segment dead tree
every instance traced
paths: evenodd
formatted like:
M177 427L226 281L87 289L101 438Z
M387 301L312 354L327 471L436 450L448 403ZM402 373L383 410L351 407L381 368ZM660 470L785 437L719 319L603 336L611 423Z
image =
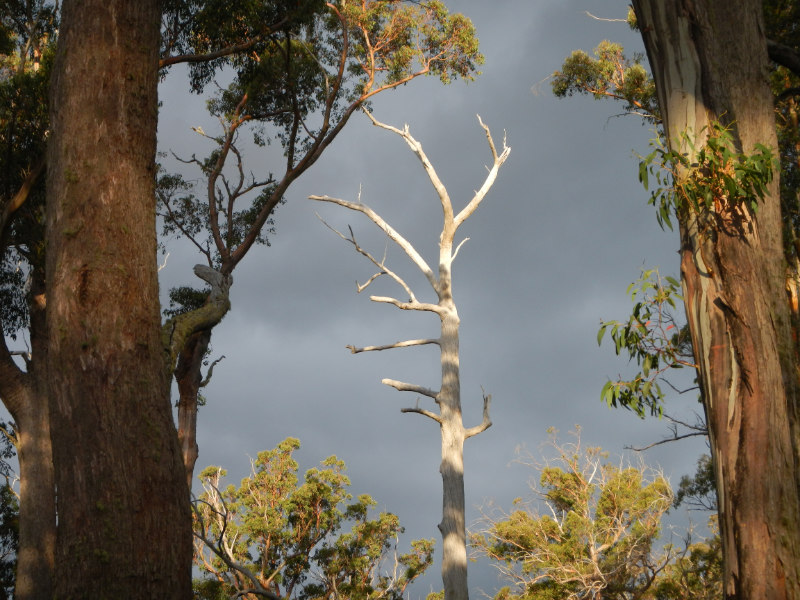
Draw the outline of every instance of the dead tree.
M401 136L420 160L440 200L443 213L443 223L439 241L438 276L407 239L390 226L381 216L359 201L355 203L326 196L310 196L312 200L330 202L364 214L398 245L424 275L439 299L436 304L420 301L405 280L385 265L385 257L379 260L358 244L351 228L348 236L333 230L376 266L378 270L366 283L357 286L360 293L381 275L386 275L396 282L407 294L409 300L403 301L392 297L370 296L371 301L391 304L403 310L415 310L435 313L441 321L441 332L438 338L409 340L381 346L347 347L354 353L433 344L440 347L441 385L438 391L414 384L388 379L381 382L400 391L409 391L432 399L438 407L438 412L418 407L401 409L405 413L417 413L433 419L440 425L442 443L443 515L439 528L443 539L442 575L446 600L464 600L468 599L463 453L464 441L491 426L489 412L491 397L484 394L483 417L481 424L467 429L463 426L460 393L459 358L459 318L452 292L451 266L466 238L454 247L454 237L458 229L476 210L493 184L501 167L511 152L504 139L502 152L498 153L489 128L477 117L485 133L493 160L485 180L466 206L455 215L448 192L424 152L420 143L411 136L407 125L401 130L377 121L367 112L374 125Z

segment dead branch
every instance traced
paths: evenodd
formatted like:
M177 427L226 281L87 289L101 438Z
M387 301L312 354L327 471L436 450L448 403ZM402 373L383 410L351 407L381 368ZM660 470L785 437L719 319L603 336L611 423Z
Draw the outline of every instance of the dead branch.
M483 122L480 115L476 115L483 130L484 129L493 159L493 163L485 180L480 189L476 192L472 199L458 214L454 220L454 225L456 229L468 218L473 214L493 185L499 172L500 168L507 159L510 154L511 149L506 143L505 134L503 141L503 149L502 154L498 155L490 130Z
M376 224L382 231L404 251L425 276L428 280L433 289L438 291L438 286L435 275L430 267L424 259L410 243L384 220L380 215L364 204L351 202L341 199L325 196L311 195L309 199L319 201L333 203L363 214Z
M352 345L345 346L354 354L372 351L380 351L390 349L432 344L439 345L440 341L439 338L432 338L430 339L425 339L409 340L386 345L376 346L357 347Z
M370 300L376 302L392 304L397 307L404 310L413 310L433 312L441 316L446 310L437 304L427 303L422 303L417 301L405 302L400 301L394 298L381 296L370 296Z
M490 416L491 394L487 394L483 393L483 416L481 424L465 430L464 437L465 440L481 433L490 427L491 427L492 423Z
M418 407L412 408L402 408L401 411L403 413L416 413L430 418L440 424L442 423L441 417L435 413Z
M386 254L380 262L372 256L369 252L359 245L355 237L352 227L348 226L350 235L346 236L328 223L318 214L317 216L323 224L334 232L345 241L353 245L356 251L372 262L380 271L369 278L366 283L362 284L356 282L358 294L365 289L376 279L382 275L388 275L405 290L409 297L410 301L415 302L417 301L413 292L404 280L392 270L385 266Z
M404 139L414 154L418 157L422 164L424 169L440 199L445 217L447 221L451 220L453 215L452 206L447 190L437 174L435 169L424 152L420 143L414 138L410 134L409 126L406 124L402 130L376 120L366 108L362 108L364 112L375 126L395 133Z
M422 386L385 378L380 382L383 384L394 388L400 391L408 391L421 394L422 395L427 396L435 400L438 395L438 393Z

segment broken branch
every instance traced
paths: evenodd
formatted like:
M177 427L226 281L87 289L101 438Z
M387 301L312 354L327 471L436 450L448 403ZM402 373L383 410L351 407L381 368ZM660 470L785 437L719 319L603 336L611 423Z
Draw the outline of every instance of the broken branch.
M484 402L483 409L483 416L482 423L474 427L465 430L464 435L465 440L482 432L491 427L492 423L490 417L491 394L488 395L484 393L483 398Z
M437 338L433 338L431 339L425 339L409 340L386 345L376 346L356 347L352 345L348 345L346 346L353 354L372 351L380 351L389 349L423 345L430 344L434 344L439 345L441 341Z
M390 379L383 379L380 383L394 388L399 391L408 391L421 394L422 395L427 396L433 399L437 399L438 393L422 386L394 380Z

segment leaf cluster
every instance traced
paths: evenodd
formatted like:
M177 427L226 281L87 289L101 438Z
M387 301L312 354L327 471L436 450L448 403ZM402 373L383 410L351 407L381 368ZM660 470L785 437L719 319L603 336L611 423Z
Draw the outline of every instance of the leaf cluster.
M650 175L655 177L657 187L651 193L649 203L657 208L657 218L660 225L672 228L671 217L689 211L699 216L718 215L715 224L742 210L756 212L779 165L771 149L757 143L752 154L737 151L732 127L715 122L700 131L697 137L690 131L683 132L680 139L672 143L673 150L666 147L658 140L651 142L655 149L640 161L639 178L645 189L650 189ZM705 142L698 147L696 139L706 137Z
M574 51L565 60L560 70L553 73L551 84L553 92L557 97L568 97L576 94L589 95L596 99L610 98L624 102L626 112L640 115L647 121L654 123L660 121L654 81L643 64L644 56L637 53L632 59L627 58L621 45L605 40L596 47L593 58L581 50Z
M634 411L643 419L648 409L651 414L662 415L664 395L661 385L666 372L686 366L693 367L691 342L687 326L678 323L674 312L679 309L676 301L680 301L680 283L671 276L662 277L657 269L643 270L639 279L629 285L627 291L634 305L631 314L625 322L615 321L603 321L596 336L599 345L608 332L617 355L626 354L631 362L635 362L639 370L632 379L607 380L601 391L601 399L611 407L622 406Z
M542 469L538 492L545 505L543 512L517 501L518 509L500 518L487 518L487 531L472 537L472 544L496 562L502 572L518 585L515 589L505 588L495 598L555 599L597 597L622 599L640 597L652 583L655 574L669 557L654 557L653 544L659 538L661 518L671 505L673 493L664 477L643 467L617 465L607 462L607 455L597 448L581 448L580 443L558 445L554 436L552 442L558 453L556 461Z
M722 575L723 571L721 540L716 522L716 515L709 520L712 535L708 539L688 545L685 551L672 562L665 567L656 580L651 590L653 600L716 600L723 597Z
M691 508L710 511L716 513L718 509L715 475L711 455L703 454L698 459L696 472L694 476L685 475L681 477L678 490L676 494L674 504L676 508L683 503Z
M292 455L300 446L298 439L288 438L272 450L261 452L253 462L251 475L243 479L239 487L230 486L223 491L219 487L226 471L210 466L199 475L206 492L195 502L196 562L201 569L218 580L229 593L240 591L252 585L220 558L220 552L226 553L230 560L247 567L261 586L283 597L300 599L329 597L334 591L348 598L401 598L407 585L424 571L432 562L433 540L412 541L412 552L395 558L395 570L382 572L383 564L403 529L395 515L386 512L370 519L370 510L377 503L365 494L353 500L347 489L350 483L344 472L345 463L333 456L323 460L319 468L308 469L301 483L297 475L298 465ZM215 540L212 547L201 539Z
M339 9L349 24L353 50L353 60L349 66L350 72L362 80L362 93L369 93L379 76L382 80L381 85L392 85L409 81L418 70L436 76L445 84L457 78L472 80L484 59L478 50L478 41L473 23L462 14L450 14L442 1L434 0L412 4L392 0L367 2L360 6L356 3L339 3Z
M0 233L0 313L3 333L12 336L28 325L28 300L25 282L34 270L43 271L44 265L44 177L36 174L43 171L46 132L48 128L48 83L53 59L57 18L54 7L50 3L31 0L27 2L0 2L0 22L10 41L0 51L0 211L3 229ZM27 186L26 195L20 192Z

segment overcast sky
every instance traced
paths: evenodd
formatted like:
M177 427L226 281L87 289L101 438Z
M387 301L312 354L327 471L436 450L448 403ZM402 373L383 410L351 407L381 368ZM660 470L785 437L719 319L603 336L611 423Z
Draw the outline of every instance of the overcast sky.
M459 233L469 237L454 265L454 291L461 322L462 401L467 428L481 420L481 387L493 396L491 429L465 443L467 524L477 520L480 506L490 501L508 508L513 498L526 495L533 472L512 462L519 446L537 453L552 425L566 436L576 423L583 427L583 441L619 455L626 445L644 445L667 435L666 423L607 408L598 398L605 380L629 368L609 347L598 348L595 337L601 319L625 318L631 307L625 291L643 266L660 266L664 274L677 274L677 234L661 231L637 177L636 152L645 153L652 131L633 116L616 118L622 107L582 97L560 100L552 97L548 78L574 48L590 51L604 38L622 42L628 51L642 51L641 41L625 24L594 20L585 14L624 19L628 7L624 0L447 0L449 9L467 14L475 23L486 60L476 81L445 86L430 77L374 99L374 116L397 127L407 122L447 186L458 211L482 183L491 156L475 115L479 113L500 145L505 130L512 151L488 197ZM412 538L437 538L436 563L422 582L411 588L411 599L441 589L439 521L441 517L440 438L436 424L420 415L399 413L402 407L413 406L417 397L380 385L383 377L439 388L439 367L435 346L353 355L345 348L439 335L437 318L369 302L368 293L356 294L355 281L363 282L375 272L369 263L319 222L315 211L339 229L351 224L362 245L381 255L386 244L381 232L361 215L307 200L308 194L325 194L365 202L415 244L431 265L435 263L441 212L438 200L419 163L399 137L371 126L365 116L357 114L315 167L289 190L287 203L278 209L272 246L253 249L234 274L231 312L213 332L213 358L226 355L204 393L209 403L199 411L199 471L210 463L226 467L234 484L249 470L249 458L292 435L302 441L298 459L305 470L332 453L346 461L354 495L368 492L407 527L401 550ZM160 148L186 154L204 149L192 126L214 131L214 122L204 114L202 99L189 96L185 76L176 70L162 85ZM675 486L682 474L691 473L704 446L700 441L669 444L647 452L646 462L662 468ZM201 260L187 241L172 241L168 263L161 273L163 291L176 284L193 284L190 267ZM419 298L434 298L427 284L398 248L389 246L387 265L407 276ZM470 566L470 587L475 597L503 586L492 569L481 562ZM669 402L668 410L688 418L699 408L692 393ZM253 152L247 163L257 173L271 171L268 159ZM388 281L377 284L371 293L400 294Z

